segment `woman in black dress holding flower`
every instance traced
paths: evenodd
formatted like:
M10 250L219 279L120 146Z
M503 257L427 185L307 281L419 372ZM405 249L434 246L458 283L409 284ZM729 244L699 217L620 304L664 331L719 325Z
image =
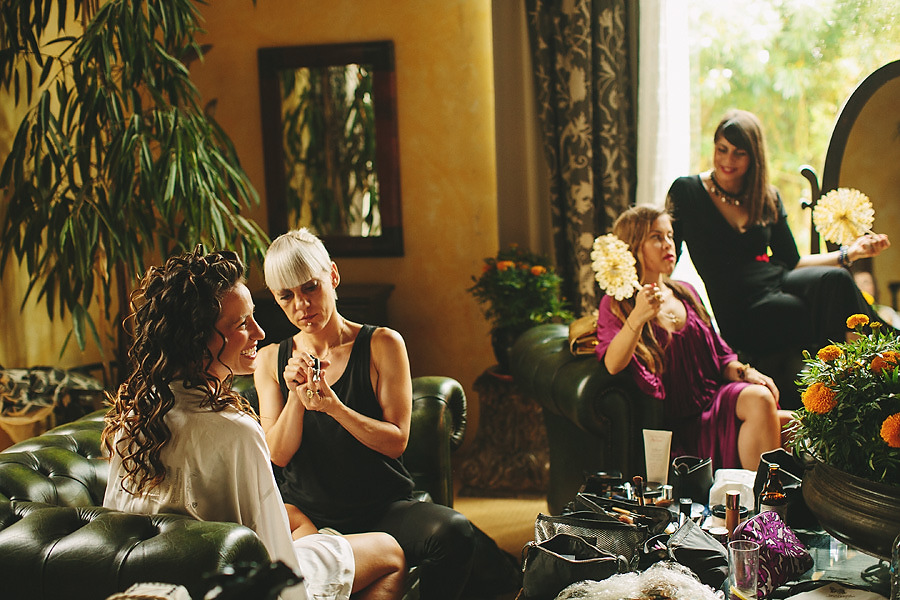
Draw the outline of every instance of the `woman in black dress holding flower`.
M845 319L853 313L864 313L876 319L847 269L853 261L877 255L891 244L886 235L865 235L833 252L803 256L799 255L780 196L769 182L762 128L756 116L746 111L732 110L724 116L715 131L713 169L702 174L678 178L672 185L668 195L668 208L673 217L676 251L680 254L682 240L687 244L693 262L706 287L717 322L723 336L733 347L751 355L763 355L785 350L806 348L814 351L831 340L843 341L846 333Z

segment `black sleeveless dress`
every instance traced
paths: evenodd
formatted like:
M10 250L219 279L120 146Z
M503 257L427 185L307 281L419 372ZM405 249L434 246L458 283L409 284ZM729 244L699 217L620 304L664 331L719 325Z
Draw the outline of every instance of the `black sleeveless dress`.
M363 445L330 416L320 412L306 411L303 422L303 438L299 449L280 473L279 484L284 502L295 505L319 527L331 527L343 532L360 528L380 517L392 502L411 498L413 482L401 459L390 458ZM371 383L370 370L370 342L375 326L364 325L356 338L344 373L331 387L344 404L358 413L381 421L384 415ZM288 389L282 373L292 351L292 337L279 343L278 372L283 395L287 397Z

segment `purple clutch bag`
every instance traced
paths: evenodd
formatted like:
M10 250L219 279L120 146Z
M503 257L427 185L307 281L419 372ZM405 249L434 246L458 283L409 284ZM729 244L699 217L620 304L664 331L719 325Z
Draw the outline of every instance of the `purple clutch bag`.
M798 577L813 567L813 558L795 534L775 512L766 511L740 523L735 529L732 539L754 541L760 544L759 567L757 585L757 598L764 598L770 595L776 588Z

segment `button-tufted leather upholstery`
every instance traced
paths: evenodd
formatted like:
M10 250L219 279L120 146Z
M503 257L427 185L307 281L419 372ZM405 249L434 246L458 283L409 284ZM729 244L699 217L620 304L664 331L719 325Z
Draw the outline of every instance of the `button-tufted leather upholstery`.
M550 488L548 492L548 507L553 514L559 514L562 509L576 494L583 483L586 474L611 470L620 471L627 477L645 472L642 429L664 429L662 402L641 393L627 372L611 375L594 355L573 356L568 348L568 326L561 324L545 324L529 329L517 339L511 350L511 372L516 386L542 406L550 453Z
M16 444L0 453L0 597L18 600L101 600L138 582L155 581L184 585L195 599L207 589L202 574L221 571L229 563L268 561L268 554L254 531L235 523L203 522L181 515L135 515L101 508L108 475L107 462L99 456L104 410ZM444 377L414 378L413 410L409 444L404 459L423 497L453 505L450 452L461 443L466 423L466 402L463 390L457 381ZM415 595L415 581L409 582L408 591Z

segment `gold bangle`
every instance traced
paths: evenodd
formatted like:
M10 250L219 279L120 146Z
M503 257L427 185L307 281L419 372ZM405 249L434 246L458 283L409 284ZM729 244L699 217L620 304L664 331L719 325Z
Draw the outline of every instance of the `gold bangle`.
M629 321L627 317L624 321L624 322L628 327L630 329L635 333L638 333L638 330L631 326Z
M751 368L751 365L741 363L737 369L737 374L740 381L746 381L747 371Z

